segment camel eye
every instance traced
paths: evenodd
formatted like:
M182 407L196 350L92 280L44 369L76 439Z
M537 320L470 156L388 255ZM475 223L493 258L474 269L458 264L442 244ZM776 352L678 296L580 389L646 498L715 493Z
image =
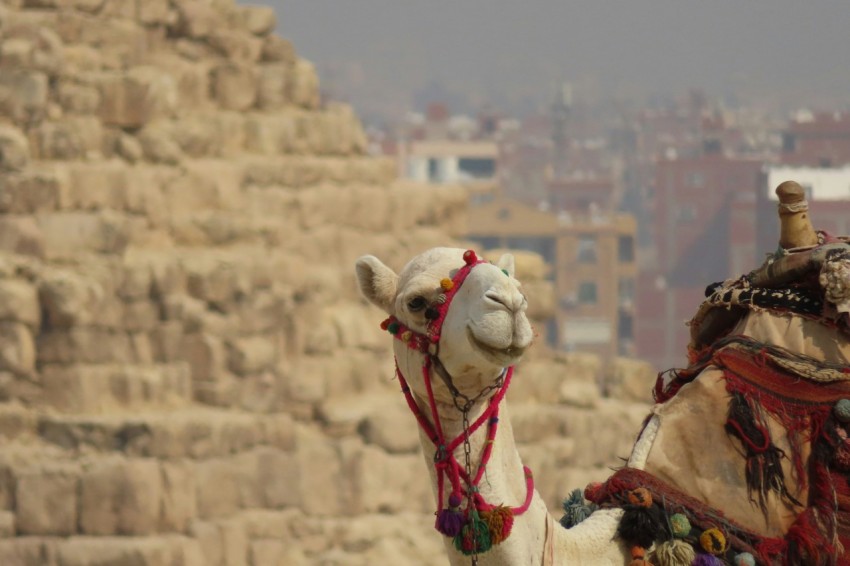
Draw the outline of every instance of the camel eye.
M425 298L420 296L421 297L416 297L410 300L407 304L409 310L413 312L417 312L423 309L427 306L427 302Z

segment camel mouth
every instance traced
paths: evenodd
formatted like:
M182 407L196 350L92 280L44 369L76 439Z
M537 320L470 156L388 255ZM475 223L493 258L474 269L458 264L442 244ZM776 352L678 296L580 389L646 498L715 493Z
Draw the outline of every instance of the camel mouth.
M473 347L481 353L489 361L503 367L511 365L519 360L524 353L526 348L512 345L502 349L491 347L476 337L472 329L467 328L468 338Z

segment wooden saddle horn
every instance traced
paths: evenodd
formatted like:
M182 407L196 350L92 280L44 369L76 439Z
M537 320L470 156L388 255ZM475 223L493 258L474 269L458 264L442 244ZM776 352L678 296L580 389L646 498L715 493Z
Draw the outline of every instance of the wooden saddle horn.
M780 234L779 245L784 249L789 249L814 246L818 244L817 235L812 225L808 212L808 204L803 187L796 182L788 180L780 184L775 191L779 199L778 210L780 221Z

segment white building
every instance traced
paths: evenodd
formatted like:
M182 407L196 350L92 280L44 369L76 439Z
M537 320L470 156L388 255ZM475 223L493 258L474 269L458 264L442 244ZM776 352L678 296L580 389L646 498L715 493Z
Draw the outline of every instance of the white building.
M404 176L420 182L439 184L464 183L479 181L489 181L495 178L497 170L498 147L495 142L485 141L418 141L410 142L400 156Z

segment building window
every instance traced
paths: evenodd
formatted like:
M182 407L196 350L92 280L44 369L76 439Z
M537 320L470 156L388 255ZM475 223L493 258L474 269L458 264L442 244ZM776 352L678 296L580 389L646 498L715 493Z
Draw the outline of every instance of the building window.
M682 205L677 207L676 208L676 219L679 224L683 224L687 223L692 222L696 219L696 213L695 209L693 205Z
M696 188L701 188L705 186L705 179L704 175L700 172L692 172L687 174L686 179L686 183L689 187Z
M429 182L440 182L440 172L439 163L436 158L428 158L428 178Z
M598 298L597 293L597 286L595 282L583 282L579 285L578 294L578 299L579 303L588 305L597 303Z
M580 235L578 242L578 259L579 263L596 263L597 259L596 238L591 235Z
M633 302L635 295L635 284L634 279L628 278L620 279L618 283L618 297L621 305L627 305Z
M622 235L618 237L618 258L621 263L630 263L634 261L634 238L629 235Z
M634 337L633 326L633 318L629 313L620 312L618 316L618 338L621 340L629 340Z
M474 179L486 179L494 177L496 167L494 158L460 158L458 161L458 168L460 172L465 174Z

